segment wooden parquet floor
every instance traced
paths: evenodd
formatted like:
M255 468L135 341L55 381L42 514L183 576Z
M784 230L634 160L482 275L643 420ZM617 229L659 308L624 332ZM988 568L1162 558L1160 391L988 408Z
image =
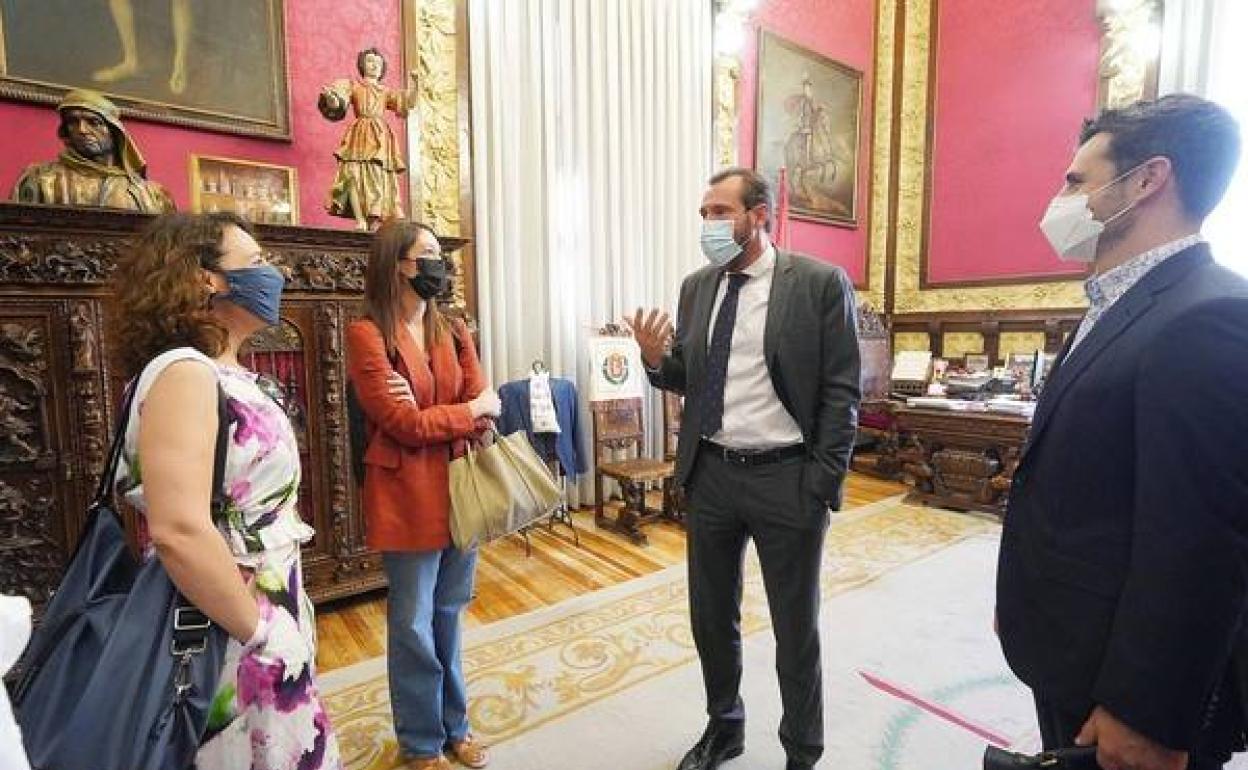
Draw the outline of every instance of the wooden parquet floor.
M569 528L557 524L552 531L542 527L530 534L531 553L527 556L523 538L513 535L483 548L477 571L477 595L468 608L467 625L472 626L493 622L554 604L579 595L649 574L685 560L685 532L678 524L663 522L647 526L648 546L636 546L623 536L596 529L590 509L573 513L581 545L575 546ZM318 668L325 672L384 654L386 627L384 591L321 606L318 611ZM862 506L905 492L906 486L851 473L846 490L846 508Z

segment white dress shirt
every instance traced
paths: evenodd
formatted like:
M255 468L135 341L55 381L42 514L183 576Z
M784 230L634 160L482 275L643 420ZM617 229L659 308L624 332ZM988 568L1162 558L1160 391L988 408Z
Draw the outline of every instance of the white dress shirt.
M776 262L776 249L769 245L760 258L742 272L750 278L741 287L726 376L722 429L709 438L716 443L736 449L768 449L799 444L804 440L799 426L783 405L775 390L765 361L764 340L770 295ZM727 291L728 280L721 276L707 331L708 350L719 308Z

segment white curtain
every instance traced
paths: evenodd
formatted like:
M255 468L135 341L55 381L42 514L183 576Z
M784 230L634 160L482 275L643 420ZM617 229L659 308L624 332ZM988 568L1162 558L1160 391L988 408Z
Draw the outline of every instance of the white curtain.
M592 431L584 384L588 382L587 337L597 328L641 306L673 309L682 277L700 264L698 207L712 159L711 95L712 17L710 0L470 0L474 175L481 340L485 370L493 385L526 376L538 358L556 375L574 380L581 392L585 457L589 458ZM656 396L647 403L652 452L659 447L662 413Z
M1244 73L1248 72L1248 5L1247 0L1166 0L1159 86L1162 93L1181 91L1202 95L1225 106L1239 119L1242 134L1248 139L1248 89L1244 84ZM1243 247L1248 241L1248 161L1241 160L1236 176L1225 198L1206 223L1204 230L1219 261L1244 274L1248 274L1248 251Z

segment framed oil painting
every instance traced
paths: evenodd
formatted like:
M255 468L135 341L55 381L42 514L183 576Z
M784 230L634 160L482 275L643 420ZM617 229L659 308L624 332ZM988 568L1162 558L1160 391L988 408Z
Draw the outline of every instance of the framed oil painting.
M758 71L759 75L755 139L755 168L778 185L781 167L786 169L791 216L852 228L858 227L858 191L863 79L862 73L763 30L760 38Z
M290 126L284 27L284 0L0 0L0 97L53 104L70 88L88 88L104 93L121 107L123 115L196 128L277 139L290 139Z
M296 169L286 166L218 157L192 154L190 158L190 175L192 210L196 212L232 211L254 223L291 225L298 224L298 194Z

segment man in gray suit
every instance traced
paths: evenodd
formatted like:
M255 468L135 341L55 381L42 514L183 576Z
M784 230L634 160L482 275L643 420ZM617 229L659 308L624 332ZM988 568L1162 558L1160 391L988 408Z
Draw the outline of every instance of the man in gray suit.
M784 710L779 732L791 770L813 767L823 751L822 691L818 619L821 555L829 508L838 509L855 433L860 390L854 289L842 269L773 248L769 236L773 200L769 183L750 169L732 168L713 176L702 201L702 249L710 264L687 277L681 288L675 334L665 313L639 310L630 322L654 386L686 395L675 480L687 488L690 606L694 637L702 665L710 721L704 735L679 764L679 770L710 770L743 752L745 711L739 692L742 669L740 618L743 555L747 539L752 537L761 563L777 645L777 668Z

